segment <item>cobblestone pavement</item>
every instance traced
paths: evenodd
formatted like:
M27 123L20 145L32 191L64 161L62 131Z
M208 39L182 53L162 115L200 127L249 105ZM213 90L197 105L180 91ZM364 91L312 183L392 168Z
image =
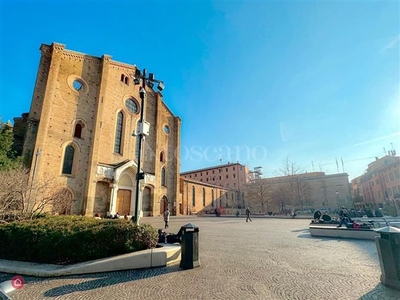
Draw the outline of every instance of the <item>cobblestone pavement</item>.
M25 276L25 286L13 295L13 299L193 299L354 299L400 299L400 291L393 290L382 285L379 279L381 273L374 241L363 241L322 238L312 238L308 231L308 219L278 219L256 218L251 222L246 223L244 218L188 217L171 217L169 232L177 232L181 226L187 223L197 224L200 230L200 267L189 270L181 270L178 265L168 267L52 278L37 278ZM149 223L158 228L163 228L162 217L142 219L142 223ZM0 273L0 281L12 279L13 275Z

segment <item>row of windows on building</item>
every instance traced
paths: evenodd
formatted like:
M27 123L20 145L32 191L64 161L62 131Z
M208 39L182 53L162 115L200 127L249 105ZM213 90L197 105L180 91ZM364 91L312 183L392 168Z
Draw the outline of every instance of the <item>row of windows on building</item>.
M389 188L385 191L385 195L383 195L381 191L378 191L378 199L382 200L384 199L388 200L389 198L400 197L400 185L396 187ZM370 191L366 191L365 194L368 195L366 196L374 201L375 201L375 196L373 191L372 190Z
M115 135L114 152L120 154L122 154L122 142L124 123L124 114L121 112L119 112L117 118L116 130ZM77 138L82 138L83 136L83 129L85 125L82 121L78 121L75 126L73 136ZM135 153L135 157L137 158L138 157L139 149L139 137L136 138ZM165 157L164 152L161 152L160 156L160 160L161 162L165 162ZM138 127L139 122L138 120L137 125Z
M120 111L117 116L116 128L115 141L114 152L117 153L122 154L122 140L124 124L124 115L122 111ZM133 114L139 114L139 106L138 102L135 98L131 97L125 100L125 106L128 111ZM80 121L75 125L74 133L74 137L82 138L82 131L84 127L84 123ZM79 92L82 88L82 83L78 80L74 80L73 87ZM121 81L128 85L129 79L127 75L121 73ZM168 125L164 125L163 131L168 135L170 131ZM138 155L138 150L136 150L135 152L136 158ZM136 141L136 149L138 149L138 145L138 141Z
M195 186L192 186L192 206L196 207L196 195ZM206 207L206 192L205 188L202 188L202 206L205 207ZM214 190L211 190L212 193L211 198L211 206L214 207L215 205L215 201ZM219 202L219 206L222 206L222 200L223 198L222 191L220 191ZM228 198L228 193L225 193L226 207L229 207ZM234 199L234 195L232 192L231 196L231 200L233 203Z
M386 172L379 173L367 174L361 177L361 183L364 183L371 180L374 177L376 177L383 173L385 173L383 176L384 176L386 182L389 182L389 177L392 182L394 179L395 178L400 179L400 171L396 169L394 172L395 173L391 172L388 174L387 175ZM379 179L377 179L375 180L376 184L379 184Z
M387 189L387 192L388 196L393 197L391 196L396 197L400 197L400 184L399 186L390 188Z
M127 85L129 85L129 77L127 75L123 74L121 74L120 81L126 84Z
M81 92L84 88L85 85L87 85L83 79L81 78L76 78L72 83L72 88L78 92ZM125 75L126 74L121 74L120 77L120 81L125 84L128 85L129 85L130 81L129 76Z
M124 123L124 116L123 112L119 112L117 116L117 120L115 136L114 151L115 153L122 154L122 142ZM73 136L77 138L82 138L83 129L85 125L82 121L78 121L75 126ZM135 156L137 159L138 155L138 148L139 138L136 139L136 145Z
M123 149L122 145L123 141L122 137L124 136L123 132L124 128L124 124L125 120L124 119L124 115L122 111L121 111L117 114L117 118L115 135L114 152L120 154L122 154L122 149ZM137 136L136 139L135 157L138 157L139 151L139 136ZM169 134L169 127L168 125L164 125L163 131L167 134ZM139 119L136 124L136 128L139 129ZM160 160L163 161L165 160Z
M216 181L215 177L211 178L210 177L210 181L216 182L214 181ZM209 178L206 178L206 182L209 182ZM233 186L236 187L236 183L233 183ZM203 182L203 179L200 179L200 182ZM229 187L229 183L227 183L226 186ZM221 175L219 179L220 181L221 179Z
M196 175L203 176L203 172L199 172L201 173L197 173L193 174L195 178L196 177L198 176ZM217 173L223 173L222 168L218 169L219 172ZM209 171L206 171L205 174L205 176L209 175ZM210 171L210 173L215 174L215 170L211 170L213 171ZM229 168L225 168L225 171L228 172L229 172ZM192 175L186 175L185 177L189 176L189 178L192 178ZM232 171L235 171L235 166L233 166L232 169ZM240 170L242 170L242 166L240 166ZM234 174L233 174L234 176L236 175Z
M75 149L71 143L70 145L69 145L65 148L63 164L62 169L62 174L67 175L72 175L73 173L75 151ZM164 165L161 169L161 185L165 187L167 186L166 179L166 171ZM164 154L165 153L161 152L160 157L160 159L163 159Z
M384 174L384 178L386 183L388 183L390 181L394 181L396 177L396 179L400 179L400 174L399 170L395 170L395 173L391 172L388 174ZM375 185L373 184L379 185L380 184L380 180L376 178L375 183L373 182L375 181L370 181L370 186L374 186Z
M215 176L207 178L206 177L206 181L209 181L210 178L210 181L215 181L216 176L215 178ZM185 178L192 178L192 175L185 175ZM229 179L229 175L225 175L225 179ZM232 174L234 179L236 178L236 174ZM219 176L219 180L222 180L222 176ZM197 178L197 174L196 175L195 173L194 178ZM204 180L201 177L200 181Z

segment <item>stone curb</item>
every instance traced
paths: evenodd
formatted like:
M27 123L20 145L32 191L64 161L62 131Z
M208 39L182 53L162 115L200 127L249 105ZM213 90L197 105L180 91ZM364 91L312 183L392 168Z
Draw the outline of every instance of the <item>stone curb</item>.
M181 245L177 244L160 244L162 247L145 250L112 257L89 261L71 265L65 265L43 264L27 262L15 261L0 259L0 272L41 277L55 277L59 276L72 275L96 273L126 270L161 267L173 264L180 260L181 254Z

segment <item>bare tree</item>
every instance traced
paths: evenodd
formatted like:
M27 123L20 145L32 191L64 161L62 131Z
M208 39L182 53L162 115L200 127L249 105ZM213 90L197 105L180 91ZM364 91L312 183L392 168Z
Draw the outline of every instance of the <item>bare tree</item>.
M245 192L245 196L247 200L252 207L261 207L261 212L264 213L266 207L266 211L269 212L270 207L270 203L269 186L266 180L260 179L256 180L252 183L246 186Z
M298 174L302 172L302 171L298 165L289 159L289 155L284 160L282 168L279 170L279 174L287 178L287 182L286 187L289 190L285 193L288 194L293 203L294 203L297 197L298 193L298 188L296 179L297 175Z
M310 193L311 189L310 187L304 179L297 175L295 179L296 181L297 195L296 195L294 204L302 209L300 210L303 211L305 205L311 205L312 201L310 199Z
M285 199L287 199L286 204L290 204L294 206L299 206L303 211L304 205L310 205L310 187L306 182L301 175L304 171L294 162L287 156L283 162L282 168L278 171L278 175L285 178L284 183L281 184L279 188L279 193L284 196ZM280 199L283 197L276 194L278 193L274 193L274 196Z
M292 202L290 194L288 193L289 189L284 186L279 186L279 187L275 189L271 192L271 196L273 203L277 206L278 206L280 212L283 212L287 210L287 206L292 205Z
M26 201L27 187L29 175L29 170L22 167L18 168L0 172L0 216L5 214L23 212Z
M0 219L9 218L13 219L20 218L32 218L35 214L52 211L59 213L70 213L70 208L72 204L72 194L65 188L59 185L54 178L40 179L36 179L35 182L29 182L29 170L22 167L0 172Z

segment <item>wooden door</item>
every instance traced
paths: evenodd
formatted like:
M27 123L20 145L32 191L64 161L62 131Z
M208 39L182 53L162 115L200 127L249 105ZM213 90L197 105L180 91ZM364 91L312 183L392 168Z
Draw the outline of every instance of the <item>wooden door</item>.
M117 211L121 216L128 215L130 214L131 198L131 192L132 191L128 190L119 189L117 193Z

